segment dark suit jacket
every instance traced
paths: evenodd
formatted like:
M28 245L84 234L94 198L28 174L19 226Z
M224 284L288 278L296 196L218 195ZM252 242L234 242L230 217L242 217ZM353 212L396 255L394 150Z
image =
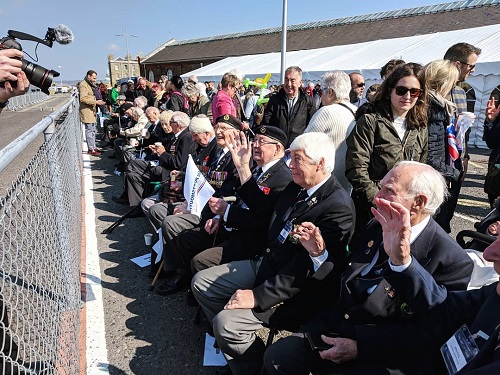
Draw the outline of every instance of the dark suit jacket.
M405 362L410 363L414 353L422 342L419 338L417 326L412 320L412 305L399 292L399 288L392 285L393 272L388 269L388 274L381 278L376 288L367 298L356 295L354 286L357 279L362 279L360 273L372 260L376 251L385 252L380 245L382 241L382 233L381 226L376 220L372 220L368 225L362 240L357 243L358 247L352 250L351 257L351 265L342 277L341 303L343 307L343 320L355 328L355 337L358 343L358 358L365 360L379 360L383 358L400 364ZM428 224L417 238L411 245L411 251L415 258L419 260L440 285L444 285L451 290L465 290L470 279L473 266L472 261L458 244L431 218ZM398 353L393 356L388 356L384 353ZM409 354L408 359L404 357Z
M270 216L266 217L261 215L256 214L251 210L242 207L243 202L242 199L240 204L233 204L229 210L226 227L233 228L229 235L230 239L223 249L229 249L230 254L226 254L226 250L224 251L222 264L234 260L249 259L261 254L266 247L267 241L267 233L269 225ZM260 188L260 194L264 196L277 196L292 180L291 171L282 158L280 161L267 170L257 181L257 184Z
M300 243L295 244L288 240L281 244L277 238L285 223L284 218L287 212L295 203L301 187L292 181L278 197L262 196L255 181L251 179L241 186L240 194L251 210L263 213L267 210L272 215L268 235L268 247L262 258L253 289L258 306L254 311L255 315L264 322L286 328L295 327L320 309L336 302L336 293L339 289L340 274L346 269L348 262L347 245L352 234L354 218L354 206L349 196L332 175L317 191L288 218L296 224L308 221L313 223L320 228L328 253L328 258L315 273L310 256ZM328 299L325 295L325 291L331 291Z
M189 154L193 152L196 147L196 143L192 141L191 135L188 129L184 129L173 141L166 146L166 152L165 152L159 156L160 166L168 171L177 170L185 170Z
M412 258L412 263L408 269L401 273L396 273L394 277L394 283L404 294L408 301L410 301L420 323L419 327L428 341L427 343L434 351L440 359L437 366L441 370L444 366L438 350L456 331L461 325L466 324L473 335L480 330L489 335L489 340L475 339L481 352L457 374L463 375L500 374L500 361L493 362L493 352L499 341L500 315L500 297L496 291L498 282L476 290L447 292L445 288L439 286L431 276L416 260Z

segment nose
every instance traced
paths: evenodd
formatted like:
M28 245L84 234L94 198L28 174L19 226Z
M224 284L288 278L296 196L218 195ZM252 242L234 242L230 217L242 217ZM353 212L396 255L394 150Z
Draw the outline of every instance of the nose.
M500 261L500 235L495 241L484 250L483 255L484 259L490 262Z

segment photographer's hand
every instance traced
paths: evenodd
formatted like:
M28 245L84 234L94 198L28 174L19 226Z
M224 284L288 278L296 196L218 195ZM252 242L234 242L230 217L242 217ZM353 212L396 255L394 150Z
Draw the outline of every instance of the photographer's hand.
M7 81L17 81L17 74L21 72L22 62L21 60L24 56L22 52L16 49L11 48L9 49L4 49L0 50L0 82Z
M3 87L0 87L0 103L5 103L9 99L15 96L21 95L27 92L29 88L30 84L24 72L22 71L17 74L17 83L16 87L13 87L10 81L5 81ZM0 108L0 112L3 110Z

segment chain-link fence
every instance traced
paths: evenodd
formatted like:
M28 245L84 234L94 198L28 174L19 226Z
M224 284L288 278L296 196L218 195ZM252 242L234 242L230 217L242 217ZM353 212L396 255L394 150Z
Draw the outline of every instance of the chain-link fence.
M82 187L81 183L82 161L82 134L76 100L74 96L70 101L44 121L48 123L54 120L46 140L26 168L12 184L5 197L0 198L0 245L2 249L0 260L0 308L1 312L0 335L0 370L2 374L79 374L79 354L78 337L81 301L80 278L80 261L82 234ZM4 161L0 152L0 169ZM32 128L41 127L40 122Z

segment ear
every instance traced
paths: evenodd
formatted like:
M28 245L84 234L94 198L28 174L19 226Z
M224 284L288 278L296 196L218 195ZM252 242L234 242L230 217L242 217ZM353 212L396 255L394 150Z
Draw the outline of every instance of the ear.
M316 170L319 171L320 171L324 170L325 164L325 159L323 158L321 158L319 162L317 164Z
M416 211L421 212L426 207L428 199L425 195L419 195L414 198L414 202L415 202L413 207Z

